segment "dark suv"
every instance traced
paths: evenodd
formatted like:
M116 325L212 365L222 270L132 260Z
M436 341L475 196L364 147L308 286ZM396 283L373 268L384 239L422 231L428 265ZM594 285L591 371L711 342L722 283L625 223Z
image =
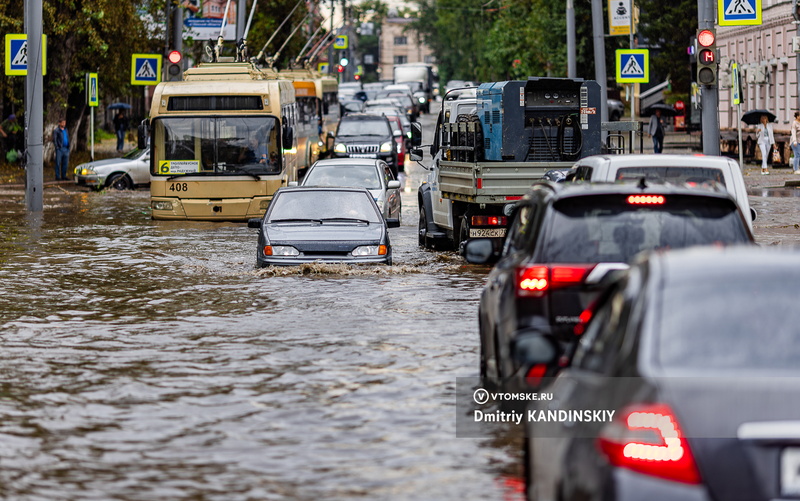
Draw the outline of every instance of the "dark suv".
M524 384L534 366L526 366L522 340L535 332L543 332L560 342L566 353L570 352L590 303L602 288L601 281L608 272L628 268L628 260L641 251L714 244L721 245L753 243L753 237L735 201L725 191L693 189L661 184L646 185L643 180L637 185L587 184L568 185L545 182L535 184L518 203L499 261L489 275L481 297L479 312L479 326L481 341L480 374L491 383L512 386ZM490 240L472 239L466 245L466 259L473 263L486 263L494 259Z
M396 177L397 173L397 152L392 127L386 117L361 113L347 114L340 120L335 137L333 154L335 158L349 157L354 158L378 158L384 160L391 168Z

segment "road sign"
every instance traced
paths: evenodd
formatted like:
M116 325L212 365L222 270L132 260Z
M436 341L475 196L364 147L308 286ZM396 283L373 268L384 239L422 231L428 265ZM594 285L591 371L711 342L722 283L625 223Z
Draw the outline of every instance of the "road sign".
M718 25L723 26L758 25L762 24L762 0L718 0Z
M99 103L98 90L98 77L97 73L87 73L87 102L90 107L97 107Z
M609 26L609 33L611 36L622 35L629 35L631 27L631 4L630 0L608 0Z
M645 83L649 82L649 51L646 49L618 49L616 52L616 77L617 83Z
M731 70L731 91L733 104L737 105L741 103L740 83L739 78L739 69L737 63L732 63Z
M132 54L131 85L157 85L161 80L162 60L162 56L158 54Z
M335 38L333 45L333 48L339 50L348 48L348 36L344 35L340 35Z
M322 73L327 73L328 71L328 63L318 63L318 71Z
M23 76L27 74L28 49L27 38L27 34L6 34L5 39L5 75L18 75ZM46 35L42 35L42 75L46 74Z

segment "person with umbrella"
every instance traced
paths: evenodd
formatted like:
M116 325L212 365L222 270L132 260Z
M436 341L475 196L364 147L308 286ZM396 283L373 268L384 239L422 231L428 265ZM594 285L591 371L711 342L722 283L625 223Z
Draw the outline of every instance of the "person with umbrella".
M648 130L648 134L652 137L654 152L656 154L661 154L663 147L664 131L662 122L661 121L661 109L656 107L652 115L651 114Z
M120 109L117 114L113 121L117 138L117 151L121 153L123 151L125 134L128 128L128 120Z
M767 165L768 159L768 154L772 146L775 142L772 124L770 124L768 115L762 114L760 118L760 122L757 126L757 131L756 135L757 143L760 149L762 157L762 162L761 175L768 175L769 173Z

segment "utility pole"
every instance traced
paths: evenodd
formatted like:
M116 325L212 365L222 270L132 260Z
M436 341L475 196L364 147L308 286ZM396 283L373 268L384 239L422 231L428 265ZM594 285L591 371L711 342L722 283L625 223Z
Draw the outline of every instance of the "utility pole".
M24 22L27 39L26 114L25 124L26 128L26 207L29 212L43 212L43 97L42 58L42 0L26 0Z
M701 96L702 113L701 117L703 153L706 155L720 155L720 135L718 105L718 83L711 85L703 85ZM698 0L698 29L701 30L705 29L714 30L716 17L715 4L712 0Z
M334 65L333 58L333 43L331 43L329 47L328 54L328 73L329 75L333 74ZM334 20L335 4L336 0L331 0L330 25L330 33L331 37L335 37L334 28Z
M567 37L568 74L568 78L577 78L576 59L576 34L575 19L574 4L573 0L567 0L566 7Z
M601 122L608 122L607 88L607 78L605 56L605 44L602 3L602 0L592 0L593 43L594 47L595 71L595 79L600 86L601 102ZM602 132L602 139L605 143L606 132Z

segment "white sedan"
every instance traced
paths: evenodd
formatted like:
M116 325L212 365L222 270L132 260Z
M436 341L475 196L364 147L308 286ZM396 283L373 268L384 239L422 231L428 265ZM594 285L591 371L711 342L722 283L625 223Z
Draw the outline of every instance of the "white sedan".
M74 170L76 184L91 187L99 191L106 187L119 190L132 189L137 186L145 186L150 184L150 151L148 147L144 149L135 149L121 157L94 161L78 165Z
M394 218L401 219L401 207L400 182L394 178L392 171L387 163L379 159L339 158L317 161L310 167L299 186L318 186L363 187L369 190L382 213L385 219Z

